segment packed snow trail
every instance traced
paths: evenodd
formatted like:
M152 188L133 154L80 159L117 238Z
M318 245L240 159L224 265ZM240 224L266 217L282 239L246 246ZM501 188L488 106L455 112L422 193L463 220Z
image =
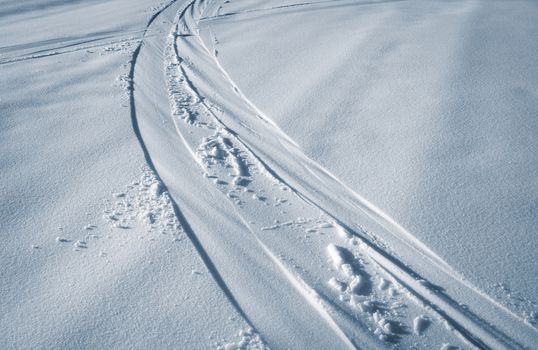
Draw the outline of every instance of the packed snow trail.
M424 347L441 346L445 341L455 345L497 349L531 347L537 331L465 281L443 261L392 219L348 188L334 176L304 155L298 146L244 96L202 41L196 27L200 18L218 12L218 4L194 1L181 7L168 35L157 29L149 29L159 34L147 37L133 66L134 91L132 104L135 129L140 128L140 138L149 160L166 184L192 230L191 237L208 264L230 300L261 333L271 346L279 348L330 348L376 347L392 344L407 347L417 343L416 337L427 333L429 337L419 339ZM395 237L402 243L391 250L374 237ZM450 295L464 296L467 308ZM157 63L165 60L165 76ZM168 89L169 101L162 94Z
M207 268L211 273L214 279L241 316L248 322L248 318L247 317L230 292L226 284L222 279L218 271L207 254L194 233L175 202L172 201L175 215L199 254ZM140 143L146 160L150 168L155 172L155 167L142 138L138 125L138 121L136 113L136 107L134 99L134 94L131 92L129 96L131 108L131 118L134 132ZM134 51L129 74L129 90L132 91L134 89L133 84L134 74L136 63L142 46L142 42ZM175 0L169 3L160 11L154 14L149 20L147 28L151 26L152 22L164 11L165 11L177 1ZM146 36L147 29L142 36Z

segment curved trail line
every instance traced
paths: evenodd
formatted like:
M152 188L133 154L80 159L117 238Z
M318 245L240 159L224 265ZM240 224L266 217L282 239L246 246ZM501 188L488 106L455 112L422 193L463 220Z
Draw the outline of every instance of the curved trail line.
M292 273L259 238L254 232L251 227L234 206L235 212L245 226L251 233L256 241L262 248L265 253L291 284L318 313L322 319L326 321L329 326L349 349L358 349L355 345L338 325L335 321L322 305L320 297L312 287L311 287L298 276ZM225 130L233 134L218 117L206 103L204 99L195 86L188 78L185 69L181 66L182 60L175 42L176 36L183 36L179 32L179 27L182 23L181 20L186 18L187 11L193 11L196 1L195 1L178 13L176 24L173 28L169 36L171 40L169 44L173 49L175 62L174 63L186 80L187 85L194 93L211 115L220 125ZM174 124L179 135L183 143L195 162L204 169L204 164L192 149L190 145L184 136L178 123L174 119ZM274 127L278 127L272 121L264 116L259 110L255 109L259 118ZM241 93L238 88L234 86L234 91L243 98L246 99ZM242 146L246 146L239 140L237 135L233 135L234 139L240 142ZM247 102L250 108L256 108L252 103ZM196 34L195 36L201 45L203 43ZM282 136L286 136L283 132L279 130ZM190 38L190 34L185 36ZM190 26L185 25L186 29Z
M149 20L143 33L141 42L134 51L130 62L131 64L129 75L129 96L132 127L141 147L145 159L149 167L166 190L166 184L162 181L149 153L139 128L136 109L136 105L134 95L135 83L134 79L137 60L144 43L144 39L152 23L165 11L169 9L172 5L176 4L177 0L173 0L164 7L153 15ZM246 314L238 303L220 274L217 268L205 250L172 196L170 196L175 215L183 228L185 233L192 243L200 257L215 281L241 317L246 321L249 326L253 326ZM184 11L190 6L191 2L184 6Z
M264 188L271 190L263 181L279 186L312 209L322 213L330 219L336 229L358 242L362 252L381 271L403 287L424 310L429 310L470 345L483 349L528 348L536 332L510 311L466 281L443 260L390 217L349 188L331 173L304 155L298 146L269 118L262 113L240 90L201 39L197 24L211 2L195 0L180 8L173 24L166 55L171 56L166 64L166 72L171 79L169 88L173 122L181 141L193 159L219 188L227 191L228 199L239 207L234 209L238 217L277 268L317 311L335 333L352 349L356 346L345 330L338 325L337 311L330 301L324 302L319 293L302 278L289 269L254 231L240 211L246 200L235 192L241 187L255 198L262 198L247 185L236 184L253 182ZM368 231L352 229L349 217L370 218L380 227L394 236L417 254L417 262L432 266L446 285L459 292L472 295L481 313L492 307L494 319L505 319L522 325L510 334L470 308L463 307L447 293L426 281L419 274L369 236ZM242 316L250 322L174 201L174 207L182 225L211 273L228 298ZM131 114L134 129L149 165L157 173L141 135L138 125L134 97L131 91ZM141 44L133 56L130 77L131 90L134 86L134 71ZM280 164L267 155L278 145L278 152L286 162ZM219 179L227 171L233 178L234 187ZM306 170L318 180L305 179L298 169ZM252 142L252 135L261 140L258 146ZM272 138L271 144L264 144L262 138ZM342 208L349 214L348 218L339 214ZM197 136L205 136L201 144ZM148 24L148 28L156 17L155 15ZM190 127L187 134L185 125ZM177 47L181 43L183 51ZM339 200L338 205L330 205ZM265 151L261 148L271 146Z

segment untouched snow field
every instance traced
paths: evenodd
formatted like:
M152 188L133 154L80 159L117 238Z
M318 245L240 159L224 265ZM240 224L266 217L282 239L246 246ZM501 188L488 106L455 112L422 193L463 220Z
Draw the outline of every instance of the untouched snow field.
M533 349L538 341L538 266L536 262L538 215L537 115L538 111L538 3L531 1L180 0L174 1L106 0L0 0L0 162L2 178L0 189L0 349L384 349Z

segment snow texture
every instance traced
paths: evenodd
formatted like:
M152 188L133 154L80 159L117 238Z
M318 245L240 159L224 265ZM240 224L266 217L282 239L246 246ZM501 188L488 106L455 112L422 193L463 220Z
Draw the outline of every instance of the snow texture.
M8 0L0 4L0 101L1 231L3 242L0 248L0 348L5 349L379 349L533 349L538 338L536 241L538 184L537 140L537 64L538 7L531 1L496 1L214 0L126 1Z

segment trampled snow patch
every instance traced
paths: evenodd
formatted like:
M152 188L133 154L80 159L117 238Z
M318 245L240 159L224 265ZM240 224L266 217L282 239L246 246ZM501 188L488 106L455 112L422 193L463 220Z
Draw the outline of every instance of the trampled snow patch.
M268 350L270 349L263 341L258 333L254 331L251 327L249 327L240 330L238 334L234 339L220 342L216 345L218 350Z
M171 240L179 240L182 238L183 230L175 213L174 207L170 196L163 186L161 182L147 166L142 166L142 174L139 179L126 186L124 191L112 194L114 200L110 202L111 206L103 211L103 217L111 228L127 230L135 226L139 225L143 226L150 239L166 237Z

